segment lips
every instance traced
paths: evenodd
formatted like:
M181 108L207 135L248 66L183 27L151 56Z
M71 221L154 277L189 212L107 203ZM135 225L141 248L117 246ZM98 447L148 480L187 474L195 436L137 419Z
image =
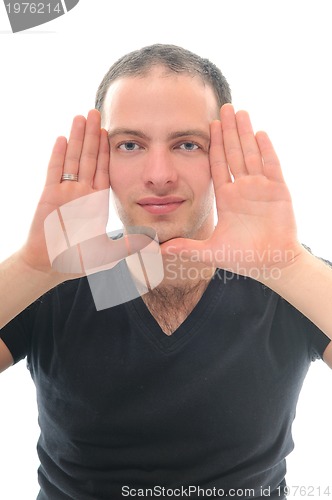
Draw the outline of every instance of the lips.
M153 214L158 214L156 215L165 214L175 211L178 208L184 203L185 199L178 197L171 196L167 197L150 197L144 198L138 201L138 204L145 210Z

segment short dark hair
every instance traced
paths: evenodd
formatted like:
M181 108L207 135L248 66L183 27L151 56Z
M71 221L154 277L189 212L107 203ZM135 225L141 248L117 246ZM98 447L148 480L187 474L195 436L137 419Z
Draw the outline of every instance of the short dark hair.
M203 58L188 50L174 45L164 44L154 44L126 54L113 64L104 77L98 88L95 103L95 108L102 112L102 109L106 94L110 85L116 80L122 77L126 77L145 76L154 66L163 66L171 72L189 74L195 76L199 76L206 84L210 85L216 96L219 108L226 103L231 102L231 93L229 85L226 79L221 72L218 67L207 59Z

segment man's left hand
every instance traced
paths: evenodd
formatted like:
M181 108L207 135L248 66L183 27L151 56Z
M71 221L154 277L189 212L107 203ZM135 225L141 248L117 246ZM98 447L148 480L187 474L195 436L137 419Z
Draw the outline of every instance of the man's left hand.
M244 111L234 112L233 105L227 104L221 108L220 119L212 122L211 126L210 159L211 173L214 185L218 221L214 231L209 239L201 241L177 238L164 243L161 248L164 255L170 252L186 255L186 259L194 254L197 261L197 253L200 261L240 274L250 276L259 280L264 280L276 270L286 267L294 262L304 249L297 239L295 218L290 194L283 177L279 161L268 135L264 131L254 134L248 113Z

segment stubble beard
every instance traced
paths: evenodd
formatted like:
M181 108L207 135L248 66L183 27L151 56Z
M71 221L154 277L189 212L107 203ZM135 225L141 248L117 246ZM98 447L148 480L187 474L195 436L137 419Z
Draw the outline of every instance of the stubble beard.
M155 221L149 221L142 219L139 220L127 213L120 203L116 202L117 213L123 225L124 229L129 228L129 232L133 233L133 229L136 227L142 228L146 227L154 231L160 244L176 238L185 238L201 240L207 238L213 229L213 224L210 223L209 218L213 209L213 201L207 202L205 206L202 207L202 210L191 213L183 223L179 220L177 214L175 213L168 216L160 217Z

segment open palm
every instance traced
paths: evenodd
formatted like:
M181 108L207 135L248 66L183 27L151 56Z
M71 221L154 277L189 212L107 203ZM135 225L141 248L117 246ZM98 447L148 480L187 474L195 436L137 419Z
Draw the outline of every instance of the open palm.
M110 240L106 233L106 226L108 221L110 180L109 175L109 148L107 132L101 128L100 112L91 109L86 120L83 116L75 116L68 143L65 137L59 137L54 146L48 168L46 183L33 220L28 239L21 252L22 257L31 268L48 273L53 272L72 275L74 277L112 267L119 260L149 245L152 238L144 234L133 234L115 241ZM65 173L78 175L78 181L63 180L61 176Z
M200 254L201 261L241 274L259 278L261 272L290 264L300 252L301 246L297 239L295 221L290 194L284 180L279 162L271 142L265 132L254 134L248 113L242 110L235 114L232 105L228 104L221 107L220 120L215 120L211 126L210 164L216 199L218 221L214 231L209 239L202 241L183 239L175 239L163 245L164 252L172 245L172 251Z

